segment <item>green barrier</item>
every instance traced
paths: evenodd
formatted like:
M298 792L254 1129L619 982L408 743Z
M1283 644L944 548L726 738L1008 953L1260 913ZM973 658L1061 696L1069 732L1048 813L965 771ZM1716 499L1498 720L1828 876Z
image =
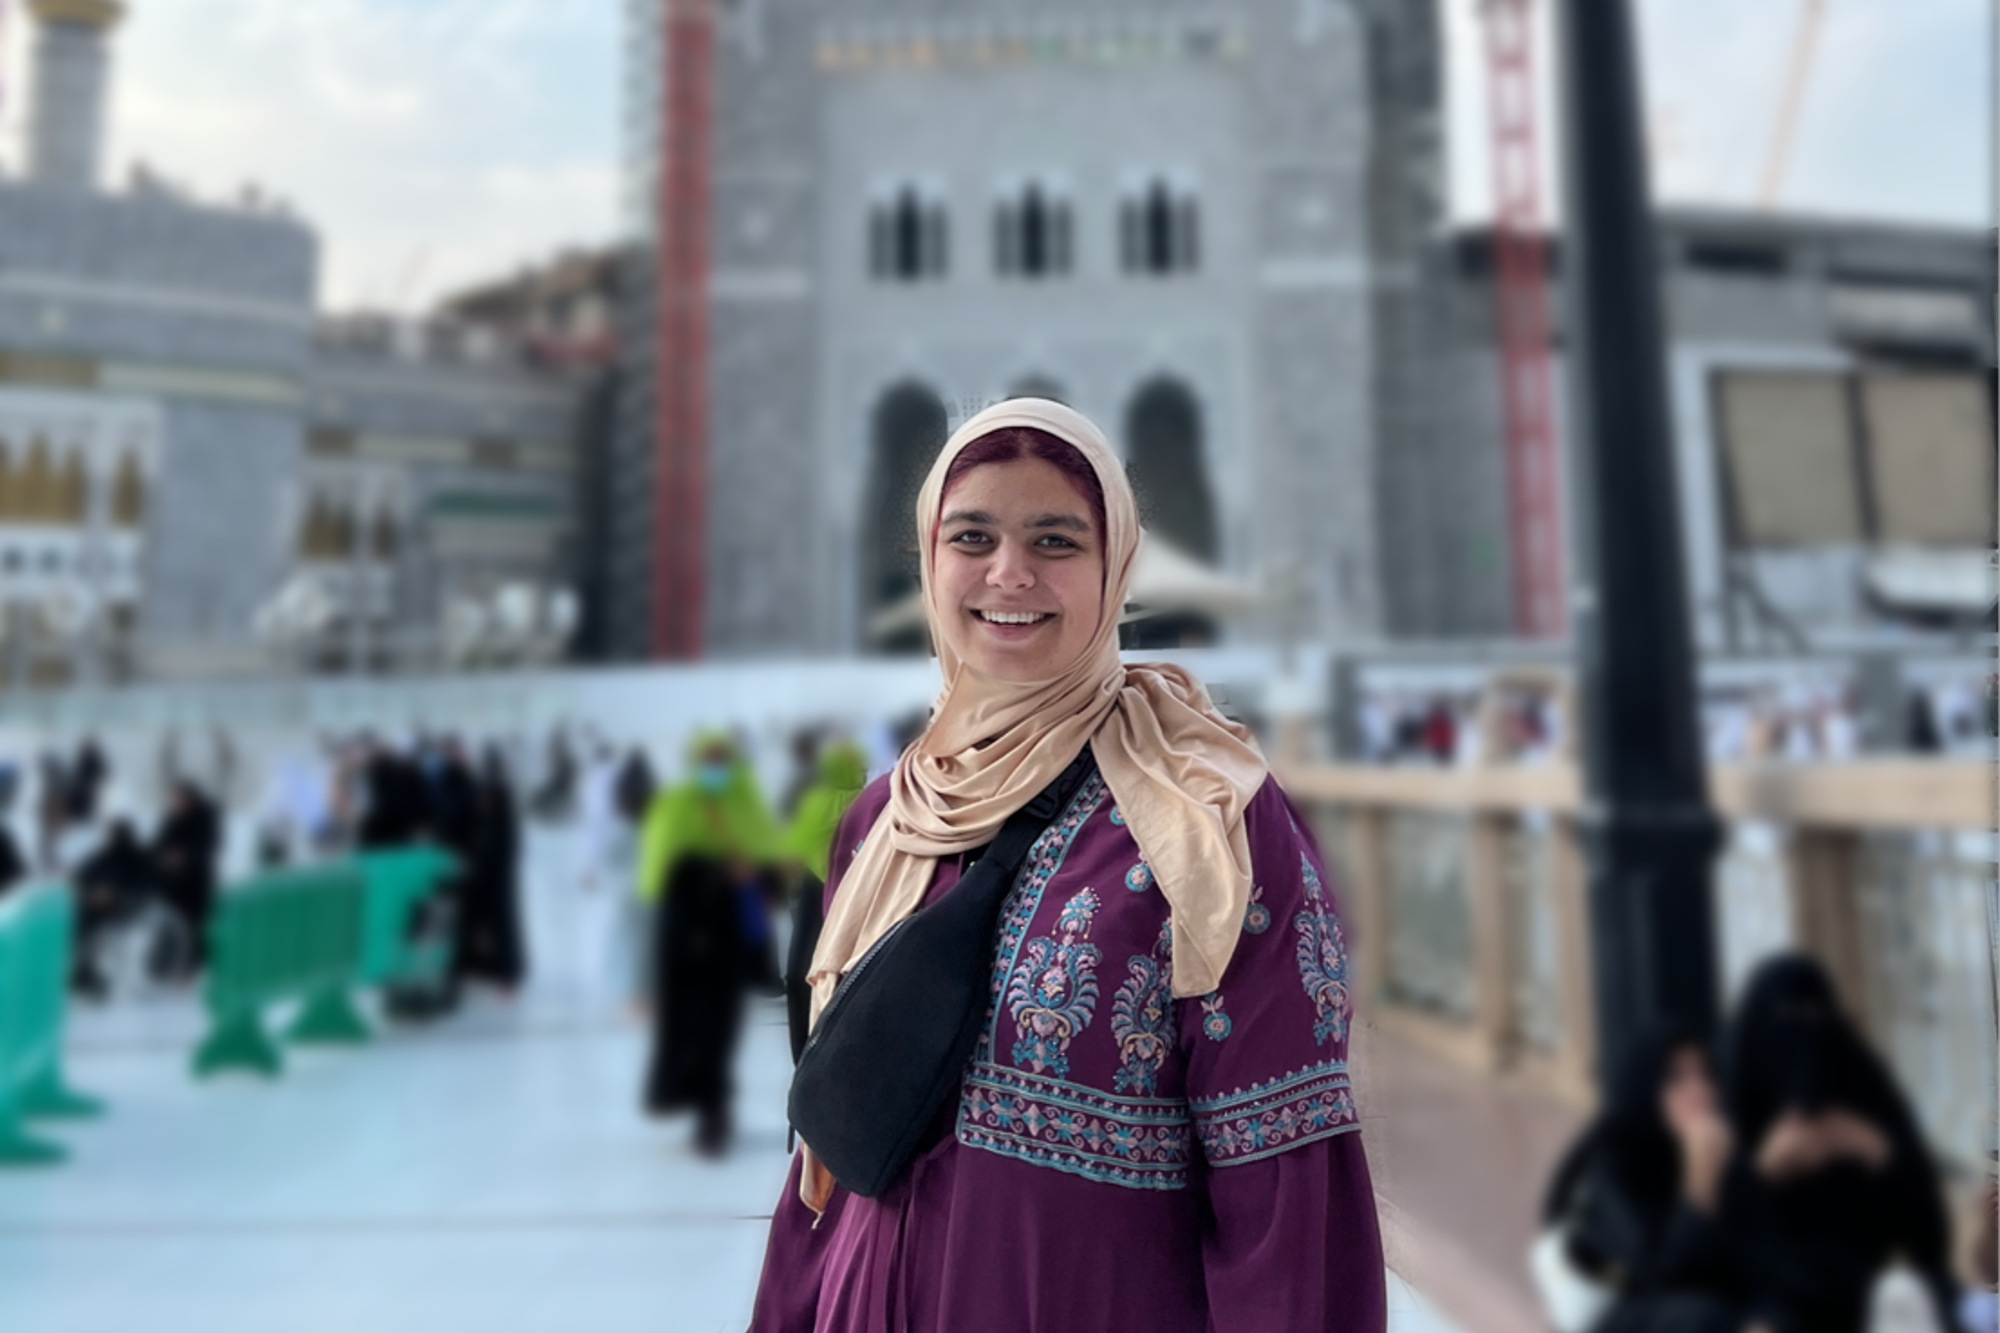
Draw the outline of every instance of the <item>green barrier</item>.
M363 945L357 980L362 985L383 987L431 984L441 980L449 966L449 944L413 940L411 928L417 912L457 868L457 859L435 846L362 853L353 859L366 887Z
M59 884L17 890L0 900L0 1165L27 1165L60 1162L68 1155L62 1146L29 1136L22 1123L29 1118L89 1118L102 1114L102 1103L69 1090L62 1075L62 1044L74 929L74 905L70 889Z
M263 1010L274 1004L301 998L305 1003L285 1035L294 1042L350 1044L368 1041L370 1031L352 1005L348 990L362 959L364 880L352 865L334 865L279 872L257 877L220 895L210 929L210 962L205 994L213 1026L191 1060L196 1078L229 1069L247 1069L275 1077L282 1072L283 1058L263 1026Z

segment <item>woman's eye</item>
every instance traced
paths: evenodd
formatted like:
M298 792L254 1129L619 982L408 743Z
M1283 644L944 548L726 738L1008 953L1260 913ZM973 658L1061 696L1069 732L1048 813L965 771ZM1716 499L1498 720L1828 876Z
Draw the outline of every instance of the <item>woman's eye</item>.
M1070 550L1079 549L1071 539L1054 534L1048 534L1039 539L1039 544L1052 549L1063 550Z
M950 539L950 544L963 547L982 546L988 542L987 534L974 530L969 530L957 534Z

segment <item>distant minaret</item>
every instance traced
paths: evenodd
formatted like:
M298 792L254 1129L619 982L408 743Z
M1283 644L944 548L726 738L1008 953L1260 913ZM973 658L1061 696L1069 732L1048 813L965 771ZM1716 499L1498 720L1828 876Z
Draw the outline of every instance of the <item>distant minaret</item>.
M28 0L27 7L38 25L34 64L34 87L29 126L28 178L35 182L69 189L92 190L99 184L109 69L109 34L125 14L122 0Z

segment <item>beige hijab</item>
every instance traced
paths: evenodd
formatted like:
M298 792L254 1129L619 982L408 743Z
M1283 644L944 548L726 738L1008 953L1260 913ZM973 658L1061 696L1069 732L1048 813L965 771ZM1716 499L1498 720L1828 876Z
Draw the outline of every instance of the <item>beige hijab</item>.
M1006 401L977 414L954 433L934 464L916 502L923 595L944 681L929 728L901 757L892 775L889 802L846 871L820 938L810 974L815 1022L845 972L889 929L920 907L938 860L988 844L1008 817L1055 779L1086 744L1171 909L1174 995L1202 996L1217 987L1234 951L1251 891L1251 861L1243 814L1268 771L1247 731L1216 713L1202 684L1178 665L1122 665L1116 633L1142 537L1134 496L1124 472L1098 429L1078 412L1052 401L1026 398ZM959 659L938 627L950 609L939 606L934 564L945 477L962 448L1009 426L1038 428L1074 445L1094 470L1106 499L1105 592L1095 635L1086 651L1054 677L1030 684L982 678ZM802 1192L809 1205L823 1207L827 1182L809 1158Z

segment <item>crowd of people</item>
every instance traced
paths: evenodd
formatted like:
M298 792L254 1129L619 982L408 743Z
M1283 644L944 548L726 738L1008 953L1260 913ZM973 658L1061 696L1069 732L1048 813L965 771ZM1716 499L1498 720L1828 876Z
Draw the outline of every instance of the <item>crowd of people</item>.
M223 813L207 789L190 775L168 771L165 806L148 832L131 813L105 811L105 794L113 775L109 760L95 740L86 737L71 756L45 752L34 766L32 832L25 849L11 819L24 785L20 771L0 766L0 896L35 876L63 877L74 885L77 909L72 984L79 993L102 997L107 984L97 961L97 946L104 933L150 903L160 905L179 926L171 941L158 948L149 963L160 980L189 981L204 967L206 930L216 891Z
M1703 695L1702 724L1707 755L1713 762L1844 760L1868 748L1924 755L1979 755L1996 733L1996 695L1991 681L1982 693L1977 681L1943 680L1909 690L1900 715L1885 723L1868 723L1850 686L1828 683L1716 688ZM1565 714L1555 691L1428 691L1412 689L1371 692L1362 698L1356 715L1361 759L1372 764L1452 767L1481 763L1537 762L1563 753Z
M1899 1264L1931 1310L1927 1326L1946 1331L1961 1325L1944 1190L1907 1099L1845 1014L1826 971L1804 955L1768 960L1751 978L1718 1053L1677 1027L1661 1026L1625 1054L1614 1092L1558 1170L1544 1205L1545 1238L1536 1255L1537 1277L1559 1333L1858 1333L1877 1324L1883 1277ZM1983 1258L1993 1260L1993 1236L1987 1235Z
M868 752L824 726L805 726L791 740L791 780L777 806L766 800L743 737L716 730L697 739L681 779L662 784L642 746L619 747L588 728L558 728L535 742L474 741L446 732L324 738L268 762L259 782L240 781L242 764L226 736L211 737L214 763L199 774L170 741L161 759L164 807L150 825L132 810L103 747L86 738L71 755L44 754L28 775L0 766L0 803L9 809L33 792L27 839L0 818L0 894L33 877L68 881L78 907L72 987L85 998L107 998L106 940L147 913L146 982L184 987L201 977L231 817L244 821L251 867L265 869L428 844L451 853L456 870L415 928L447 937L452 964L437 1003L394 1009L404 1017L433 1016L456 1003L468 983L512 995L527 981L536 950L591 998L614 999L654 1026L654 1045L640 1094L642 1110L660 1117L693 1110L698 1149L720 1154L730 1138L730 1071L748 997L787 995L800 1014L834 827L868 777ZM561 923L535 935L532 890L566 899ZM531 858L526 843L531 822L554 854ZM262 787L230 811L226 797ZM788 967L779 952L789 934L793 956Z

